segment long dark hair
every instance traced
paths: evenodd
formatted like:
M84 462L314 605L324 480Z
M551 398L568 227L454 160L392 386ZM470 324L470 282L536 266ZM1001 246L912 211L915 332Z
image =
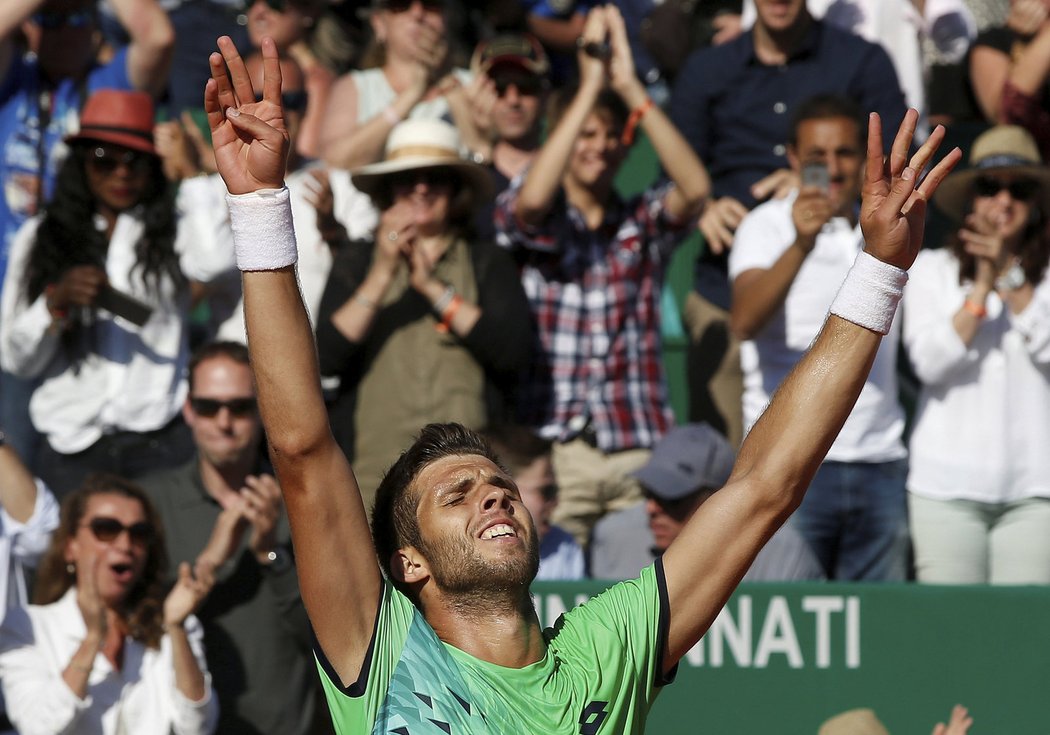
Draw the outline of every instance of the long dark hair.
M46 206L22 279L27 304L31 303L43 293L48 285L57 283L69 268L84 265L94 265L104 268L109 244L104 233L93 224L98 204L89 186L86 170L87 160L96 146L92 140L74 143L69 155L59 170L56 180L54 195ZM128 275L139 271L144 283L156 293L164 277L170 278L180 290L187 286L187 280L181 270L175 249L176 215L173 198L162 171L159 157L149 156L150 173L140 203L145 232L135 247L135 262ZM74 319L62 335L63 349L74 363L95 347L89 324Z
M138 501L146 520L153 528L153 535L146 550L146 563L142 570L142 575L129 592L120 613L128 627L128 636L150 648L158 648L163 631L163 621L165 590L164 580L168 570L168 554L159 515L145 492L136 484L124 478L100 473L88 477L83 484L63 500L59 522L38 568L32 601L38 605L48 605L58 600L77 583L76 570L70 571L66 556L66 545L75 536L87 510L88 502L94 495L116 495Z

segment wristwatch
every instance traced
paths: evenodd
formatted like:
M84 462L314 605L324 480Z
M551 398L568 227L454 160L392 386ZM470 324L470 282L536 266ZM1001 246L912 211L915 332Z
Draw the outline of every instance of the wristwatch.
M264 569L271 573L278 574L282 573L292 567L292 561L290 555L287 550L279 546L267 553L266 557L268 561L262 565Z

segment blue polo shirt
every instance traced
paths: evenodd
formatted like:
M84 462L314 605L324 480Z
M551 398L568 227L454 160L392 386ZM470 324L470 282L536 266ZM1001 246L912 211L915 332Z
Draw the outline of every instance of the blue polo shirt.
M671 100L671 119L702 158L712 177L714 197L732 196L751 209L756 203L749 190L752 184L777 169L787 167L786 148L792 116L801 103L818 94L838 94L855 100L864 112L878 111L885 130L895 131L907 108L891 59L881 46L819 21L814 21L801 45L784 65L764 65L756 55L751 31L726 44L697 50L689 57L677 77ZM719 273L705 279L698 272L698 289L711 300L728 307L724 257L711 259Z

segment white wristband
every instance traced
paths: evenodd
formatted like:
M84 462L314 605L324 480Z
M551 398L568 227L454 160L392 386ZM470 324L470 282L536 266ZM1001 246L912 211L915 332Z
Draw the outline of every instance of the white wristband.
M240 195L227 194L237 265L241 271L276 270L296 263L298 255L291 211L289 191L285 186L280 189L268 189Z
M906 271L878 259L863 251L858 255L831 306L830 313L878 333L887 334L890 328L908 276Z

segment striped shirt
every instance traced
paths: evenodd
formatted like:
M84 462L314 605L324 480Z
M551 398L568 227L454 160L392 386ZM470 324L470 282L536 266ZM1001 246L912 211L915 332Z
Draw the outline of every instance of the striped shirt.
M521 266L523 285L532 308L537 338L535 357L522 380L518 401L519 419L548 439L568 442L589 426L594 432L597 447L606 452L651 447L673 423L661 355L660 301L664 272L670 254L685 233L690 222L673 220L663 205L671 184L655 187L625 202L614 195L600 227L590 230L581 212L560 194L545 222L537 226L525 226L514 216L515 202L525 176L519 176L497 201L496 220L500 244L512 250Z

